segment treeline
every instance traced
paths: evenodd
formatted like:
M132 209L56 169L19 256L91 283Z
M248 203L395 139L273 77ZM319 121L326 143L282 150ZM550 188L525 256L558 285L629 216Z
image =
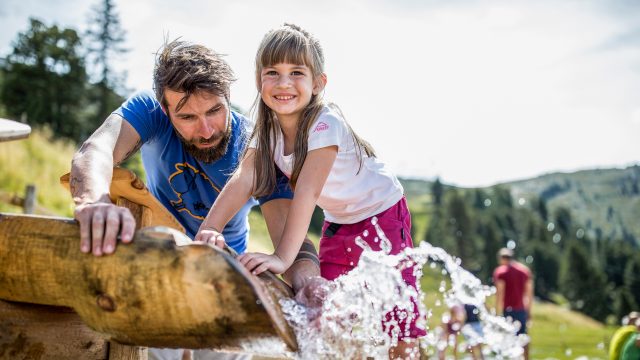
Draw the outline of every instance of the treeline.
M27 30L18 34L12 45L14 50L0 58L0 116L24 122L36 128L44 126L50 128L55 137L62 137L78 142L84 139L96 129L111 111L121 104L127 91L124 86L123 75L114 70L110 63L127 50L122 47L125 32L121 29L119 19L112 0L103 0L92 11L88 20L88 30L81 34L77 30L56 25L48 25L42 20L30 18Z
M491 283L492 272L497 265L497 252L502 247L509 246L514 248L517 259L532 269L535 281L535 296L547 301L568 302L572 308L604 322L610 315L619 319L630 311L640 309L640 255L636 244L623 239L611 240L597 238L581 224L575 222L569 208L559 207L550 213L543 198L513 199L509 189L501 186L481 189L461 189L445 186L437 179L432 186L432 208L430 220L424 239L434 245L442 247L450 253L461 258L463 267L477 275L485 283Z

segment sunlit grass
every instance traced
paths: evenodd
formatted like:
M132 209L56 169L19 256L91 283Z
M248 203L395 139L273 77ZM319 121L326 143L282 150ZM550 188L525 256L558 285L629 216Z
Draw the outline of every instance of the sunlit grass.
M64 216L71 216L73 211L73 203L69 192L60 185L59 180L60 176L69 171L72 157L77 145L59 140L53 140L49 131L32 131L28 139L5 142L0 142L0 192L6 194L16 194L23 198L26 184L35 184L37 204L47 209L54 214ZM20 208L0 202L0 211L11 212L22 212Z

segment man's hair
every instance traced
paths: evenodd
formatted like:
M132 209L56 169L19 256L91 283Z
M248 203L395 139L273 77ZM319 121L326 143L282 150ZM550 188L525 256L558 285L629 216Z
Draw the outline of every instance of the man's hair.
M186 94L175 107L179 110L186 102L192 94L202 91L224 97L229 104L230 86L235 79L233 72L228 64L223 60L221 55L204 46L181 41L177 39L167 43L158 51L154 70L153 81L154 91L157 99L166 109L168 106L165 96L166 89Z

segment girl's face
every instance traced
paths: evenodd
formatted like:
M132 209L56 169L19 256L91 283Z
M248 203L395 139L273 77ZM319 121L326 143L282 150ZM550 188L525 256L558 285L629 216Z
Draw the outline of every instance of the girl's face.
M312 95L316 95L323 89L326 82L326 78L324 74L315 80L311 71L308 66L285 63L279 63L262 69L261 74L261 96L266 105L276 113L280 121L292 120L297 121L305 108L311 101Z

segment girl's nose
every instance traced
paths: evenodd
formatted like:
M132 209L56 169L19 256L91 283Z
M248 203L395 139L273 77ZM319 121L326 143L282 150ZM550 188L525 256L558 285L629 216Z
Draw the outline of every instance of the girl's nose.
M287 87L291 85L291 80L289 76L283 75L278 78L278 83L277 85L281 87Z

